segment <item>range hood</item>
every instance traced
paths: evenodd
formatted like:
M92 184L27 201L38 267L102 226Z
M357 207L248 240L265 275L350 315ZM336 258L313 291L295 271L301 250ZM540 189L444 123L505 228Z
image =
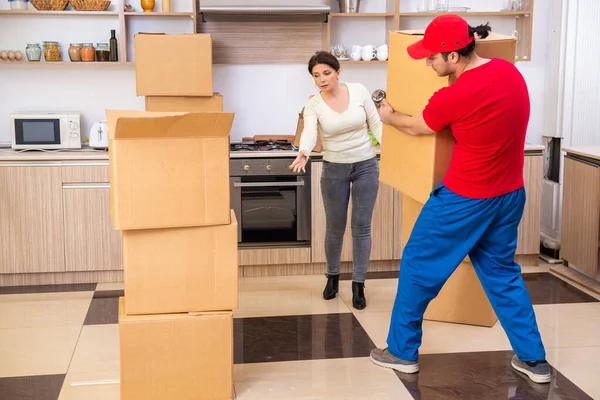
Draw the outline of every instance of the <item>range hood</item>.
M199 11L209 13L262 14L321 14L330 12L330 7L327 0L200 0Z

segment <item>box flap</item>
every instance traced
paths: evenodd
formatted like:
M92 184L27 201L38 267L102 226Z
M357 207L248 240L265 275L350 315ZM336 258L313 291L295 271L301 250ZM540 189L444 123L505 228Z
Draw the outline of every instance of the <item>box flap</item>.
M220 311L198 312L177 313L161 314L133 315L128 315L126 311L125 301L125 297L121 296L119 299L118 312L118 322L121 323L142 321L143 322L179 319L194 316L209 316L213 317L218 316L229 316L233 314L233 311Z
M116 119L116 125L114 131L114 135L110 135L109 129L109 137L115 139L171 138L192 137L225 137L229 135L233 123L234 113L222 113L214 112L212 113L186 113L178 115L151 115L142 117L136 116L121 116Z
M105 110L106 114L107 127L108 131L108 136L111 140L115 138L116 125L119 118L124 117L146 118L166 116L183 115L187 113L183 112L150 112L139 110Z

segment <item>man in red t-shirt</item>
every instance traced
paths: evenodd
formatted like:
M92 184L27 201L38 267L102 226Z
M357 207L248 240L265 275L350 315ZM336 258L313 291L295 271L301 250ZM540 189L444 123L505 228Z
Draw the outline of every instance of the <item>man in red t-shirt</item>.
M550 383L550 372L531 301L521 275L521 269L514 259L518 235L518 226L522 217L526 197L523 178L524 146L530 111L529 97L526 82L513 64L501 59L483 59L476 54L475 34L485 39L489 32L489 26L470 27L465 20L456 15L442 15L433 20L426 30L423 39L406 49L413 59L424 59L438 76L448 76L452 84L436 92L420 115L410 116L394 111L385 100L380 109L381 121L402 131L394 134L429 135L450 127L455 140L451 162L443 182L434 189L419 215L403 253L397 293L392 315L386 349L373 349L371 356L373 363L405 373L418 373L418 349L421 343L423 315L430 301L437 296L443 285L468 254L486 293L507 335L515 353L511 366L537 383Z

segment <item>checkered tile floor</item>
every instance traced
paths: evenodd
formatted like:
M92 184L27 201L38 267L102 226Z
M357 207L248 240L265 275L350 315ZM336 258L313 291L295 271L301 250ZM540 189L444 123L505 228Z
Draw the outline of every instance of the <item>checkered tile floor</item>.
M531 267L524 275L533 302L554 375L552 385L534 385L510 369L510 346L500 324L487 328L425 321L420 374L407 376L374 366L367 357L371 348L384 345L397 283L394 274L372 274L366 285L368 307L360 312L351 307L351 283L348 276L340 284L340 294L335 300L325 301L321 298L324 276L245 278L240 281L240 309L234 314L235 356L234 378L236 397L241 400L258 399L401 399L600 399L600 334L600 300L564 282L540 267ZM118 298L123 295L122 283L0 288L0 400L33 399L38 400L119 399L119 347L117 317Z

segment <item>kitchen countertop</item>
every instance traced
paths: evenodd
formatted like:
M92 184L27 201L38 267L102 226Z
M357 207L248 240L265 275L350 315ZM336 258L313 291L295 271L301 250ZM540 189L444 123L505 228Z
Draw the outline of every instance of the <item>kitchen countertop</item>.
M63 151L16 151L9 148L0 148L0 162L9 162L54 161L58 162L65 161L76 161L97 160L108 161L108 151L102 150L87 149Z
M58 162L65 161L91 161L95 160L108 161L108 151L102 150L97 150L86 148L81 150L59 151L15 151L8 148L0 148L0 162L20 162L43 161L54 161ZM230 152L231 158L281 157L295 157L296 151L291 151L271 152L268 151L264 152ZM568 150L562 149L565 151L600 160L600 147L581 147ZM525 148L525 152L541 152L545 147L541 145L526 144ZM322 157L322 153L313 152L310 158L319 159ZM378 145L377 154L381 153Z
M600 161L600 146L580 146L577 147L562 148L562 151L567 153L593 159Z

